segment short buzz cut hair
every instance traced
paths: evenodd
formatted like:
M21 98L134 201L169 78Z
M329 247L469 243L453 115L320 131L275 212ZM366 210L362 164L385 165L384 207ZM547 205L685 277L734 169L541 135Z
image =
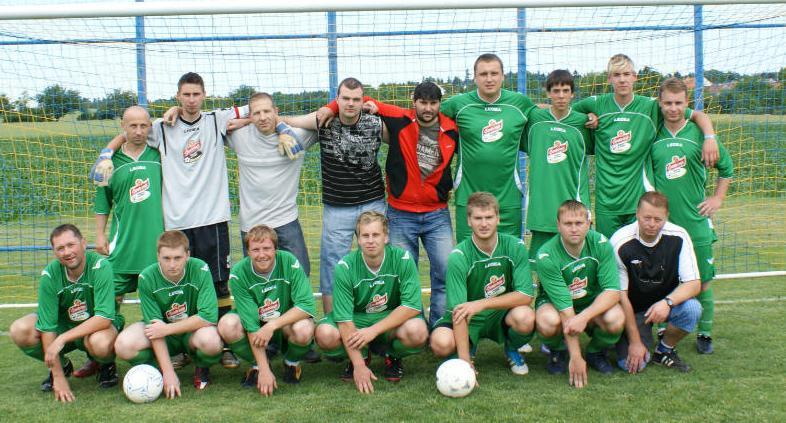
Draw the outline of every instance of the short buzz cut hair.
M496 215L499 215L499 202L492 193L479 191L471 194L467 201L466 209L467 217L471 217L473 210L477 208L493 208Z
M416 101L420 99L428 101L441 101L442 95L442 91L440 87L435 83L430 81L426 81L418 84L415 88L413 94L413 101Z
M53 229L49 236L50 243L53 247L53 238L58 237L66 232L72 232L77 239L82 240L83 238L81 231L74 225L69 223L65 223L67 224L62 224Z
M190 246L189 241L186 235L182 232L178 230L169 230L171 231L166 231L161 234L157 242L157 252L160 252L161 248L175 248L182 247L186 252L190 251Z
M609 59L607 67L607 71L610 75L614 71L623 69L629 66L631 70L635 72L635 68L634 63L627 55L623 54L616 54Z
M178 93L184 84L194 84L199 85L202 89L204 93L205 87L203 78L198 74L194 72L188 72L180 77L178 84Z
M681 79L673 77L670 77L664 81L660 86L658 92L658 97L661 98L663 93L667 92L676 94L684 92L687 98L688 88L685 82Z
M277 107L273 98L269 93L265 92L257 92L253 94L249 97L248 103L249 107L250 107L252 103L259 100L266 99L270 101L273 107Z
M645 202L655 207L660 208L664 208L668 212L669 208L669 204L668 199L663 193L656 191L648 191L643 194L640 198L637 205L637 210L640 209Z
M551 72L546 79L545 88L547 92L551 90L552 87L562 85L569 85L571 92L575 92L575 87L573 75L567 70L562 69L558 69Z
M504 66L502 61L500 57L495 54L491 53L484 53L479 56L474 63L473 68L473 73L477 73L477 67L478 63L483 62L493 62L495 61L499 63L501 72L504 74Z
M244 244L247 250L248 249L251 241L257 242L261 242L266 239L270 239L276 249L278 246L278 238L277 234L274 229L264 224L260 224L252 227L245 235L243 239Z
M356 223L355 233L358 237L360 232L360 227L376 222L380 222L383 227L383 231L386 235L389 233L388 226L388 221L384 214L377 211L365 211L358 216Z
M363 86L361 82L357 79L353 77L349 77L342 80L338 86L337 91L337 95L340 94L342 87L346 87L346 88L351 90L359 88L363 91Z
M590 214L589 210L586 205L574 199L569 199L571 200L567 200L560 205L557 211L557 220L561 222L561 217L566 214L571 213L580 214L586 216L587 220L590 220Z

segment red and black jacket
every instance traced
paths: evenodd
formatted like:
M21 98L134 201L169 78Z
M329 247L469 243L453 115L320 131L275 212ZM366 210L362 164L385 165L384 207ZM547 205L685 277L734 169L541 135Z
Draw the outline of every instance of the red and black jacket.
M380 102L365 96L364 101L373 101L376 105L389 133L389 149L385 168L386 174L387 200L389 205L399 210L420 213L446 208L450 190L454 187L450 166L458 145L459 135L454 121L440 112L438 141L442 158L440 165L426 178L422 180L418 164L417 147L419 136L419 126L417 122L415 109L406 109ZM334 101L327 106L338 114L338 104Z

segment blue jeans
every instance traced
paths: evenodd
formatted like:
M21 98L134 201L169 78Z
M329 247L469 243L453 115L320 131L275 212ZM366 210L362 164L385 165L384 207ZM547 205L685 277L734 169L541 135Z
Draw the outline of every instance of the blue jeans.
M422 242L430 262L430 272L431 290L429 318L429 326L433 328L436 323L445 313L446 301L445 281L448 257L453 247L453 235L449 210L445 208L426 213L416 213L404 211L389 207L387 211L387 217L389 221L389 239L391 244L409 251L416 263L418 263L419 255L419 240Z
M292 253L300 263L306 275L310 276L310 261L301 226L298 219L274 229L278 238L278 244L277 248ZM241 241L243 249L243 253L244 257L248 255L245 241L246 232L241 231Z
M320 254L320 292L324 295L332 295L333 289L333 274L335 266L339 260L349 253L351 249L357 219L360 214L366 211L377 211L384 214L386 207L385 201L381 199L354 206L334 206L323 203L323 218Z

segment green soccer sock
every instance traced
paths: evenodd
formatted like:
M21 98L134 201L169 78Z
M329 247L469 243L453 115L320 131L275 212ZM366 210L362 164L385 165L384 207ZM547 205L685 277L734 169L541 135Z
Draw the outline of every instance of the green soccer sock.
M256 365L256 360L253 354L253 352L247 337L244 337L236 341L229 343L228 345L232 352L242 359Z
M115 362L115 358L116 358L114 353L113 353L106 357L88 356L92 359L100 364L109 364Z
M311 345L312 344L300 345L288 340L287 343L287 350L284 356L285 360L293 363L295 362L299 362L310 349Z
M560 333L554 336L548 337L540 336L542 343L548 347L552 351L563 351L567 348L564 342L563 335Z
M329 350L325 349L322 349L323 353L328 357L332 359L337 360L343 359L347 357L347 355L343 345L340 345L340 346L334 349Z
M700 293L697 298L701 305L703 310L701 316L698 326L698 335L711 336L714 317L714 293L712 287L711 287Z
M39 341L36 345L28 347L20 347L23 353L30 357L31 357L40 361L44 361L44 354L42 345Z
M403 358L412 355L417 354L423 351L423 347L408 347L402 343L399 339L394 339L391 343L391 349L390 347L389 355L394 358Z
M154 354L152 348L147 348L149 349L144 349L139 351L136 356L135 356L127 361L133 366L144 364L149 364L158 367L157 363L156 363Z
M613 333L606 332L599 328L595 328L592 334L591 340L587 347L587 352L592 353L602 351L615 345L619 340L623 332Z
M194 363L196 367L208 367L208 368L217 363L221 360L222 351L215 355L209 355L205 353L199 349L196 349L194 356Z
M534 334L534 331L527 334L523 334L519 333L512 329L508 329L506 337L507 344L517 349L526 344L530 342Z

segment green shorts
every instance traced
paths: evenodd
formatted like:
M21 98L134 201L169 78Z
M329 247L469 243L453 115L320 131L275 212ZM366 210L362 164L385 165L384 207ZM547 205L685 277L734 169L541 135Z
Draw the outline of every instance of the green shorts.
M522 209L520 208L504 209L500 209L500 222L498 226L498 232L511 235L521 239L522 233ZM471 235L471 229L467 223L466 206L455 205L456 236L456 242L459 243Z
M542 306L546 304L552 304L559 313L559 310L550 300L545 294L539 292L539 294L535 301L535 310L539 309ZM578 306L574 305L572 306L574 310L575 314L578 314L588 307L593 303L589 301L589 303L583 306ZM594 303L594 298L593 301Z
M190 339L194 332L186 333L166 336L165 339L167 346L169 355L172 356L183 353L193 354L195 350L189 346Z
M121 274L115 274L114 276L115 296L118 296L137 291L138 280L139 274L133 274L123 273Z
M87 352L87 350L84 344L84 338L80 338L70 342L65 345L60 355L76 350L77 349L82 351ZM74 325L59 323L55 331L59 335L64 333L68 331L77 326L78 325ZM124 323L124 319L121 324L119 319L115 318L112 322L112 324L119 333L123 328L122 324Z
M709 282L715 278L716 272L714 261L713 249L711 244L707 245L694 245L694 251L699 269L701 281L703 283Z
M541 246L559 233L553 232L531 231L531 238L529 246L529 258L531 269L535 271L535 265L537 256L537 252Z
M618 230L624 226L634 222L636 219L635 213L618 215L611 215L607 213L596 213L595 226L595 230L609 238Z
M469 338L471 345L477 345L481 339L489 339L499 344L504 344L509 328L505 322L505 318L509 310L492 310L491 313L473 316L468 326ZM436 323L435 328L442 327L453 328L451 313L447 313Z
M382 320L392 312L390 309L379 313L354 313L353 316L352 321L357 329L367 328ZM338 329L338 324L334 319L333 313L331 312L323 317L317 324L328 324ZM391 341L392 331L387 332L380 335L371 342L374 343L379 343L385 345Z
M269 343L276 345L281 353L285 354L288 348L288 344L284 335L283 330L280 329L275 331ZM227 314L235 314L239 316L237 309L233 309L229 311L228 310ZM248 343L248 336L244 336L244 340ZM264 326L264 323L261 324ZM250 349L250 343L249 346Z

